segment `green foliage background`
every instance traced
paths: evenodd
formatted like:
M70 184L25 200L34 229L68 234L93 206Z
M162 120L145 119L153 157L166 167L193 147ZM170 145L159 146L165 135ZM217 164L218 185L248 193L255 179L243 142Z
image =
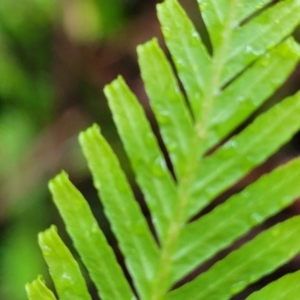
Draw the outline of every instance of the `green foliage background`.
M29 281L42 271L44 266L36 241L36 232L40 231L51 223L60 223L49 201L45 182L62 169L66 169L73 179L91 198L95 197L87 184L87 171L81 155L78 149L76 138L77 132L96 120L101 123L102 131L121 159L121 163L125 170L130 171L122 149L115 135L115 130L112 126L106 103L101 93L102 87L121 72L148 110L144 94L140 91L141 85L137 78L138 71L135 62L135 46L154 36L160 37L159 29L154 14L154 2L123 1L119 0L111 1L50 1L26 0L20 5L18 1L4 0L0 3L0 146L1 157L0 178L1 188L0 192L1 244L0 299L24 299L23 287L25 282ZM196 26L201 32L203 24L198 19L195 1L181 1L191 16L195 15ZM278 93L270 102L297 89L292 77L288 85ZM102 213L95 208L101 224L106 226ZM155 47L154 41L149 47ZM146 24L144 30L141 24Z
M36 233L52 222L57 218L50 201L47 189L47 180L62 169L68 170L76 181L84 186L88 194L90 189L86 179L86 169L76 141L77 133L93 121L101 119L107 126L107 131L113 142L115 138L115 131L111 124L106 104L103 100L102 91L104 84L123 70L127 70L129 65L122 66L123 57L128 56L130 61L133 52L128 45L123 51L122 43L117 40L128 34L132 25L146 9L146 5L141 5L134 0L88 1L25 0L21 2L14 0L3 0L0 4L0 298L14 300L25 299L24 283L31 280L37 273L41 273L45 266L36 243ZM107 51L116 53L107 63L103 63ZM107 75L98 77L98 73Z

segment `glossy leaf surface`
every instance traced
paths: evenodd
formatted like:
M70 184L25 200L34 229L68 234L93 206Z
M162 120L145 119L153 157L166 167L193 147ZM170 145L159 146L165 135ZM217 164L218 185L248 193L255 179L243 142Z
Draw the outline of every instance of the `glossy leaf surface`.
M70 182L66 173L63 172L52 180L49 185L54 201L66 225L66 228L73 241L75 247L81 257L83 262L88 270L92 280L95 284L102 299L111 299L114 297L122 299L133 299L134 297L130 287L117 261L112 249L108 244L104 235L100 229L97 222L94 217L87 202L78 190ZM97 263L104 261L106 262L100 268Z
M58 234L55 226L51 226L49 229L39 234L39 244L49 269L50 274L53 279L56 290L61 300L69 300L73 299L88 300L92 299L88 292L86 284L83 278L78 264L67 247L60 238Z
M262 176L196 220L191 219L197 216L220 195L230 189L287 143L300 128L300 93L296 92L260 113L255 113L276 91L289 76L300 60L300 46L291 34L300 22L300 0L289 0L273 3L269 0L237 1L213 0L197 0L209 35L211 47L203 43L202 36L177 0L166 0L157 6L158 17L167 47L173 62L169 62L156 38L137 48L141 74L155 120L148 120L146 112L122 77L118 77L104 89L119 135L150 214L149 219L145 217L118 159L96 125L80 134L80 143L105 212L124 258L126 270L122 270L84 198L63 173L50 182L50 187L53 197L75 246L99 292L101 299L181 300L185 299L214 300L229 299L256 281L277 269L300 252L300 217L293 217L262 232L232 253L229 247L256 227L294 202L300 195L300 159L296 158ZM299 276L297 272L277 281L252 295L247 299L295 299L299 287L295 283ZM211 268L200 274L195 270L212 258L216 259ZM162 148L151 123L156 121L164 144ZM219 251L230 251L224 259L217 260ZM52 274L58 282L57 291L64 289L58 279L59 275ZM191 276L190 281L185 283L186 276ZM281 291L286 284L286 293ZM180 281L182 286L174 288ZM128 271L130 279L125 277Z
M29 300L56 300L56 298L52 291L51 290L47 288L43 279L40 275L37 279L30 283L26 284L26 292Z

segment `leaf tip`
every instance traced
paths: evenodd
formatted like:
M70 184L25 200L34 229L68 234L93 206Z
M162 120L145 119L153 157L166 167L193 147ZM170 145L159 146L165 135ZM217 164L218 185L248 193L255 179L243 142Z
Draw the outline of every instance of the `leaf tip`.
M109 99L108 100L113 96L113 94L123 86L125 85L125 81L123 77L120 75L118 75L118 77L110 83L105 86L104 88L104 92L105 96Z
M51 225L49 228L43 231L38 234L38 242L44 254L44 250L49 248L49 247L45 245L49 245L49 242L56 238L57 234L57 228L55 225Z
M57 189L58 188L65 185L68 180L69 182L69 177L67 173L63 170L51 180L49 181L48 186L51 193L53 195Z
M99 135L101 130L99 125L95 123L93 125L84 131L79 134L79 142L83 150L85 148L87 143L91 142L96 139Z

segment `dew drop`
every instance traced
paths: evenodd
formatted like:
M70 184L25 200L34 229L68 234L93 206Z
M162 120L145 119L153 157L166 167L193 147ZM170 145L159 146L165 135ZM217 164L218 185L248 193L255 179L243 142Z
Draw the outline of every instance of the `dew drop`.
M212 199L216 196L216 189L213 187L209 187L205 190L205 194L207 198Z
M279 230L275 228L275 229L272 230L271 233L272 236L276 237L280 234L280 230Z
M263 52L258 49L253 48L251 45L247 45L245 51L247 52L245 53L250 53L256 56L260 56L262 53Z
M265 58L260 61L261 66L265 67L269 65L270 65L270 60L267 58Z
M237 98L237 102L241 102L240 103L244 101L245 101L245 97L244 96L240 96Z
M71 279L70 275L64 272L61 274L61 278L65 280L69 280L67 281L71 280Z
M247 161L251 163L255 163L256 161L256 157L253 155L248 155L246 158Z
M170 121L171 121L169 112L165 111L160 111L158 115L157 113L157 116L156 116L159 123L163 125L170 123Z
M185 66L183 61L182 60L178 60L176 64L176 68L178 72L183 72L185 70Z
M99 228L97 223L95 222L92 226L91 231L94 233L98 232Z
M207 2L201 1L198 0L199 5L200 3L200 8L201 12L204 12L206 10L207 6Z
M214 92L214 97L217 97L221 95L221 90L219 89Z
M261 215L257 213L253 213L252 215L251 213L250 220L251 225L255 225L254 226L258 225L262 223L264 219L262 215L261 217Z
M197 72L198 71L198 67L195 65L194 64L192 68L194 72Z
M171 37L171 31L169 27L164 27L163 29L163 33L165 38L168 39Z
M243 290L246 285L246 282L245 281L241 281L236 283L231 287L231 292L232 294L236 294Z
M254 274L250 276L249 279L250 284L251 283L256 281L257 279L257 275L254 275Z
M291 204L291 201L290 197L284 197L280 200L280 204L282 208L283 208Z
M159 177L163 176L164 172L164 171L166 168L166 166L163 158L162 157L158 157L153 163L151 167L151 171L153 175Z
M192 44L193 46L197 46L199 43L199 35L197 31L193 31L192 34Z

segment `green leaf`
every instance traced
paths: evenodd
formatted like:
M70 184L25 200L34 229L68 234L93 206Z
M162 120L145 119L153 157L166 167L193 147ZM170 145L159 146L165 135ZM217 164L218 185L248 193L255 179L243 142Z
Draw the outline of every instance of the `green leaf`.
M199 165L194 177L194 181L190 188L189 193L190 200L186 215L186 219L191 217L208 204L218 195L240 179L256 166L262 162L276 151L294 135L299 130L300 124L300 91L294 95L287 98L256 118L254 121L239 134L231 139L211 155L204 159ZM282 124L288 124L288 126L282 126Z
M211 69L211 59L197 31L185 12L176 0L167 0L157 6L158 17L161 24L166 43L172 55L173 60L176 66L177 71L186 91L195 119L199 120L203 110L205 111L210 104L204 101L204 92L208 77L210 77Z
M263 299L282 300L298 300L300 293L300 271L296 271L298 272L291 273L287 275L282 277L274 282L271 283L262 289L250 295L246 300L259 300Z
M41 275L37 279L30 283L27 283L26 286L26 290L27 296L29 300L56 300L56 298L52 291L48 289Z
M299 183L300 173L300 157L276 169L272 172L263 176L255 182L247 187L241 192L232 196L224 203L216 207L212 212L189 224L184 228L177 245L177 249L173 256L173 261L174 267L173 272L174 282L220 251L227 247L237 239L246 234L249 230L265 221L268 218L274 215L292 203L296 198L300 196L300 187Z
M231 29L238 27L240 22L244 20L251 15L268 3L272 0L263 0L241 1L244 3L237 3L232 1L222 0L198 0L201 12L209 33L213 46L217 47L222 40L222 36L224 25L228 19L231 19ZM231 13L233 9L236 13Z
M119 264L118 263L112 249L108 244L104 235L100 229L85 199L75 187L70 182L66 173L63 172L50 181L49 187L56 205L66 225L67 230L74 243L76 249L80 255L102 299L126 299L130 300L135 298Z
M49 229L39 234L38 240L41 250L49 268L49 271L54 282L58 295L61 300L89 300L91 299L84 279L82 275L78 264L72 255L70 251L62 241L57 233L57 230L55 226L51 226Z
M243 290L243 289L263 276L271 272L291 259L300 251L299 233L300 223L300 217L298 216L276 225L262 233L239 249L231 253L226 257L212 266L209 270L183 286L171 292L166 298L167 300L198 299L223 300L227 299Z
M108 144L100 134L98 126L95 125L80 135L80 142L94 179L94 186L98 189L100 197L105 208L105 212L109 219L113 230L119 242L120 247L125 257L125 261L134 280L138 292L142 298L147 296L149 292L149 285L155 276L156 272L158 256L158 249L156 244L141 210L134 198L134 196L124 174L121 169L117 159Z
M300 52L299 45L295 42L293 38L289 38L256 61L255 63L223 91L215 100L212 116L209 127L210 127L209 135L205 149L208 149L218 143L251 115L274 91L277 88L286 80L290 73L295 67L299 60Z
M163 242L169 220L172 218L174 205L177 196L175 184L173 179L167 168L164 157L160 149L155 136L141 106L135 96L129 89L122 78L120 77L104 88L105 94L109 101L109 104L112 111L114 120L135 174L137 182L144 194L147 203L151 212L153 224L157 231L159 238Z
M170 65L158 44L156 39L155 39L137 48L142 77L145 84L146 91L149 97L151 106L158 122L163 139L166 146L176 173L180 177L186 160L190 151L190 141L192 137L196 138L195 132L192 123L191 117L183 96L179 89L177 81Z
M77 250L97 287L101 299L135 299L135 291L142 300L179 300L183 299L216 300L229 299L263 276L267 275L300 252L298 237L300 228L300 217L292 218L263 232L194 279L171 291L174 286L196 268L247 234L250 230L292 203L300 194L300 157L263 176L194 222L190 220L217 197L235 184L284 145L300 129L300 92L288 97L257 117L235 136L231 136L275 91L289 75L299 61L300 47L290 35L300 21L300 0L286 0L273 4L270 0L236 1L214 0L198 0L212 43L212 54L208 51L194 25L177 0L166 0L157 6L159 21L180 81L155 38L138 48L139 63L145 86L165 147L160 146L143 109L138 100L120 76L104 89L119 134L132 167L136 181L144 196L155 232L152 233L116 156L95 125L80 135L80 143L87 161L106 214L121 251L130 276L127 280L84 198L69 181L64 172L50 183L51 192ZM269 299L265 294L264 290L257 292L258 298ZM166 157L170 157L173 169L167 168Z
M224 83L236 76L240 72L248 65L277 44L282 40L292 33L295 28L299 23L300 5L299 0L288 0L286 1L281 1L270 8L264 11L256 17L252 19L242 27L237 29L232 35L232 39L228 48L232 51L228 51L226 60L224 62L226 63L222 77L222 82Z

